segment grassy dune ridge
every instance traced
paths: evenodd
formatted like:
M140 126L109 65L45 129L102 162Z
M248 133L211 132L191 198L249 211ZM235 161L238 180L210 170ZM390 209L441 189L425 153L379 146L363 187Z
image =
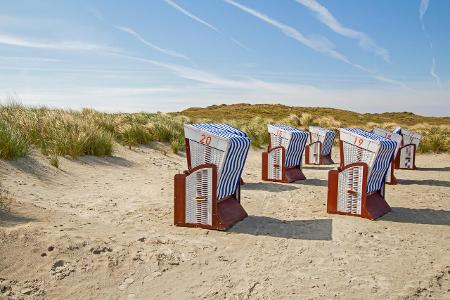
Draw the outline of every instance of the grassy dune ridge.
M281 105L257 105L243 104L210 106L205 108L191 108L177 113L103 113L91 109L69 110L29 107L14 103L0 106L0 158L10 160L25 156L30 148L36 148L49 157L50 164L58 167L58 156L69 156L75 158L82 155L111 156L115 142L131 148L140 144L146 144L152 141L166 142L175 154L184 148L183 124L198 122L223 122L242 129L250 136L254 147L259 148L267 145L267 124L279 122L306 130L311 124L334 129L341 127L358 127L370 129L374 126L392 129L398 126L404 126L422 133L424 137L419 150L423 152L450 152L449 134L450 130L450 118L427 117L406 113L361 114L349 111L327 108L312 108L292 107Z

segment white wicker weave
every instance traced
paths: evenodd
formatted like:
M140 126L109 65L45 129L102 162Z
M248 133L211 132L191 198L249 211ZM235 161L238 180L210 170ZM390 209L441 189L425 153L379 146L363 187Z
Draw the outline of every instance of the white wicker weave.
M282 150L283 149L279 148L269 152L268 157L269 164L268 167L268 173L269 179L276 180L281 180L282 178Z
M345 170L339 174L338 188L337 211L346 213L357 214L361 214L362 193L363 177L363 166L356 166Z
M212 169L210 168L198 170L186 177L186 206L185 215L186 223L193 224L197 224L212 225Z

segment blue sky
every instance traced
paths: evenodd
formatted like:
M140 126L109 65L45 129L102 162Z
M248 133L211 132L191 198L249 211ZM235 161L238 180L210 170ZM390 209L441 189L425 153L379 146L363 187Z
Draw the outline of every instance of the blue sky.
M369 1L347 0L266 0L173 0L131 1L12 1L0 0L0 98L18 97L24 104L71 108L91 107L106 111L174 111L189 107L226 103L279 103L298 106L328 106L365 112L408 111L428 115L450 116L450 42L448 31L450 27L450 0L387 0Z

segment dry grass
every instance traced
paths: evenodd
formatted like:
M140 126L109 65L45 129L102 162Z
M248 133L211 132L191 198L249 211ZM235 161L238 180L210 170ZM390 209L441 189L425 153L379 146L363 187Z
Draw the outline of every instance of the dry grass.
M419 152L425 153L429 152L436 153L450 152L450 127L438 127L429 127L421 129L415 129L423 135L422 139L418 149Z
M146 144L153 140L170 143L175 151L183 150L183 123L190 121L186 118L169 116L171 115L142 113L132 114L111 114L103 113L90 109L85 109L81 111L63 110L43 108L30 108L16 103L0 106L0 159L14 159L26 155L29 144L37 148L45 155L49 156L49 162L57 168L57 156L69 156L73 158L84 155L107 156L112 154L113 144L117 143L128 146L130 148L142 144Z
M12 160L20 157L26 154L28 147L28 142L24 135L12 124L7 123L3 120L0 120L0 159Z
M437 118L416 116L416 120L411 119L412 114L405 113L395 114L375 114L371 115L330 109L311 108L307 109L290 107L279 105L246 105L214 106L207 108L193 108L180 113L166 114L136 113L132 114L120 113L104 113L89 109L78 111L41 108L29 108L15 103L0 106L0 159L15 159L25 155L30 146L39 149L43 154L48 156L50 164L56 167L59 165L58 156L69 156L75 158L82 155L106 156L112 154L114 142L130 148L153 141L159 141L167 144L175 154L184 150L184 137L183 124L199 122L222 122L241 129L248 134L255 148L261 148L268 144L267 123L284 123L305 130L312 124L336 130L340 127L361 127L369 130L376 126L392 129L398 126L408 127L423 134L423 140L419 148L420 152L449 152L450 118ZM365 122L370 116L373 120ZM408 122L402 122L405 117Z

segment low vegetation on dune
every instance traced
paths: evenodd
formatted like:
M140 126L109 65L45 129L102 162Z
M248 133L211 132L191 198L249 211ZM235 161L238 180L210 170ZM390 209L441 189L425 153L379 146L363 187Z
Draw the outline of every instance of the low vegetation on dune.
M265 104L235 104L231 105L214 105L203 108L190 108L172 115L180 115L188 117L194 120L207 120L232 124L244 130L251 137L253 146L261 147L267 144L267 123L284 123L302 129L307 130L309 126L319 126L336 130L341 127L357 127L370 130L375 126L391 130L400 127L408 128L423 135L418 151L423 153L432 152L437 153L450 152L450 117L433 117L417 115L409 112L384 113L368 114L330 108L308 107L292 107L279 104L275 105Z
M0 106L0 159L16 159L25 155L31 147L37 149L49 158L51 165L59 167L58 156L69 156L73 158L84 155L107 156L112 154L114 143L120 144L130 148L153 141L165 142L175 154L184 150L184 138L183 127L184 123L205 122L223 122L241 129L249 135L255 148L261 148L268 144L267 123L282 123L305 130L314 125L336 130L341 127L361 127L369 130L376 126L391 129L400 126L407 127L423 134L423 139L419 148L420 152L450 152L450 118L425 117L407 113L363 114L348 111L326 108L304 108L279 105L255 105L243 104L212 106L204 108L192 108L176 113L102 113L89 108L80 111L29 107L14 103Z
M114 142L131 148L140 144L146 144L152 141L159 141L173 144L173 150L180 150L180 146L184 140L183 131L183 124L187 121L185 118L160 114L139 113L133 114L118 113L114 114L104 113L89 109L84 109L80 111L25 107L18 104L0 105L0 159L15 159L25 155L31 146L39 150L48 157L52 165L58 166L58 156L69 156L73 158L84 155L107 156L112 154Z
M297 107L278 104L247 104L220 105L214 105L203 108L190 108L177 113L194 119L204 118L214 120L221 120L230 118L231 115L234 120L248 120L256 116L259 116L265 119L272 119L277 122L286 118L292 115L300 116L305 113L309 114L315 119L322 117L329 117L343 124L348 124L360 127L372 122L379 124L394 123L409 127L419 124L424 123L434 126L445 125L450 126L450 117L434 117L422 116L409 112L377 113L359 113L340 109L316 107Z

